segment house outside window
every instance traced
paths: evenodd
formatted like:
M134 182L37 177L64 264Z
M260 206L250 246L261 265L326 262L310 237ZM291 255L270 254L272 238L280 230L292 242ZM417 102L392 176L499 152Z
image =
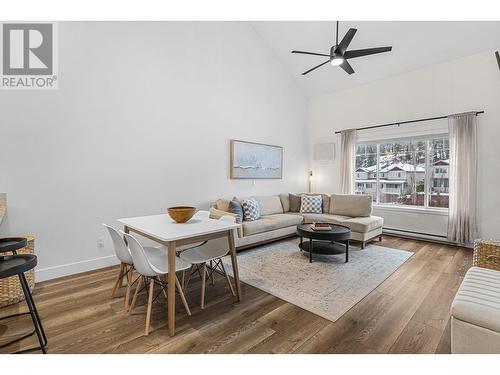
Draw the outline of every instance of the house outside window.
M372 143L361 143L357 144L356 161L356 194L370 194L374 203L379 205L402 206L410 206L428 208L448 208L449 182L448 178L449 162L449 140L447 136L432 136L434 137Z

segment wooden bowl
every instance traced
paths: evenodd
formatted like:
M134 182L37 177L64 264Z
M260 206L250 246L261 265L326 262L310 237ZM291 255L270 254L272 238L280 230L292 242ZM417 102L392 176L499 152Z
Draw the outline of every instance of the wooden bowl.
M178 223L184 223L188 221L192 218L196 211L196 207L186 206L175 206L177 207L173 207L167 208L167 211L171 218Z

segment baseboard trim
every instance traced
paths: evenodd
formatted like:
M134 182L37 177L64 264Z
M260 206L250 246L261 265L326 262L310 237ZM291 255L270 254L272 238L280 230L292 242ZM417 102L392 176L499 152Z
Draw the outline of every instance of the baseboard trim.
M89 271L103 268L119 264L119 261L115 255L107 256L78 262L38 269L35 270L35 278L36 282L41 282L53 279L76 274Z
M404 233L408 234L409 235L419 236L431 238L439 238L442 240L447 240L447 238L445 235L441 235L428 233L413 231L399 229L391 228L384 227L383 230L387 232Z
M466 245L447 240L445 236L429 234L422 233L403 230L400 230L388 228L383 228L383 235L398 237L404 238L421 240L431 242L443 244L460 247L466 247L468 248L473 246L471 245Z

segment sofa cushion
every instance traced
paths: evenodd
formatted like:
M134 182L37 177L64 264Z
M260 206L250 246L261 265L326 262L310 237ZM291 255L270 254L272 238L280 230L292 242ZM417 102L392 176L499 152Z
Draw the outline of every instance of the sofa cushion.
M302 195L301 200L301 204L300 213L322 213L322 196L320 195Z
M368 217L371 215L372 207L372 199L370 195L352 194L332 194L330 204L330 212L328 212L332 214L343 215L353 217Z
M244 221L242 225L243 227L243 235L247 236L259 233L261 233L278 229L293 226L300 224L303 220L302 216L298 215L290 214L276 214L272 215L262 216L259 220L248 222Z
M456 295L451 307L451 315L456 318L469 323L498 332L500 332L500 271L493 270L477 267L471 267L467 272Z
M291 212L298 212L300 211L301 201L301 196L302 195L289 193L290 211Z
M329 213L331 197L327 194L321 194L322 198L322 213L327 214Z
M353 232L365 233L374 230L383 226L383 218L376 216L372 216L368 217L357 217L346 219L339 224L349 227Z
M338 215L326 214L301 214L304 218L304 223L322 222L332 224L340 224L344 221L348 219L350 219L350 217Z
M261 216L260 208L258 203L254 198L250 198L248 199L242 199L241 201L242 209L243 207L244 219L246 221L253 221L258 220Z
M283 209L284 214L285 213L290 211L290 199L288 194L281 194L279 195Z
M279 214L283 214L283 207L279 195L275 195L273 196L255 196L254 199L258 202L260 211L262 216L266 215Z

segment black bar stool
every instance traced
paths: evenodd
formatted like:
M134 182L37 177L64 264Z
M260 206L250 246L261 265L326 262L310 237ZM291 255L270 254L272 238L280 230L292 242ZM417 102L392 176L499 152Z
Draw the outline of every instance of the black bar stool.
M0 241L0 253L10 252L14 255L8 255L0 256L0 279L18 275L19 279L25 298L26 303L30 312L18 313L3 317L0 317L1 321L12 317L30 314L34 325L34 330L11 341L0 346L2 348L12 344L32 335L36 332L40 345L39 347L35 347L23 350L15 353L22 353L35 350L41 350L45 355L46 351L47 339L32 296L24 273L34 268L37 264L37 256L30 254L17 254L17 250L24 248L27 244L26 238L2 238Z

